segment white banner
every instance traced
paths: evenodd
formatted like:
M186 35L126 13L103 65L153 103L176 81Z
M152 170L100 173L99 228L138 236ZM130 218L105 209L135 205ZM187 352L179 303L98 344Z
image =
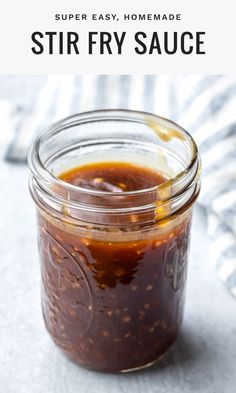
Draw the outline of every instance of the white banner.
M116 1L101 0L74 1L55 0L37 2L30 0L17 1L9 0L0 4L0 48L1 54L0 73L5 74L110 73L114 74L127 73L135 74L144 73L162 74L197 73L234 73L236 69L235 40L236 36L235 11L235 0L226 0L222 2L212 2L204 0L192 1L184 0L172 1L168 0L137 2L139 1Z

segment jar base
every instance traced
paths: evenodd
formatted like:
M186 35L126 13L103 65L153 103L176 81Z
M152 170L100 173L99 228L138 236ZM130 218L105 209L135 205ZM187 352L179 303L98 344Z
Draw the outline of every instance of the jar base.
M159 362L166 354L169 351L170 347L164 352L164 353L160 355L155 359L154 360L143 365L132 368L130 368L118 371L118 373L123 373L121 374L136 372L149 368L153 366Z
M58 345L58 343L53 340L56 345L67 359L68 359L78 366L92 371L104 373L114 373L123 374L141 371L145 369L150 368L156 364L164 358L172 347L175 342L177 338L177 336L176 336L162 353L153 360L146 363L138 366L121 369L111 369L99 368L88 365L84 363L79 362L72 354L66 351Z

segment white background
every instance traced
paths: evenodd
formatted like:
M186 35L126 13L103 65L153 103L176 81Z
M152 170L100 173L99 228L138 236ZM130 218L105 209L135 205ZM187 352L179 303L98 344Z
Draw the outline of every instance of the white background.
M15 1L9 0L2 3L0 10L0 73L5 74L82 73L191 73L233 73L236 69L235 40L235 2L231 0L216 2L203 0L193 1L181 0L139 1L115 1L101 0L97 2L93 0L88 0L81 2L73 0L68 1L58 0L42 1L38 2L27 0ZM133 49L134 45L133 38L134 33L141 30L149 34L154 31L206 31L206 55L184 55L180 53L173 55L136 55ZM35 31L78 31L81 36L81 55L34 55L31 50L32 45L31 34ZM123 55L103 55L95 54L91 56L87 54L87 31L127 31ZM54 13L116 13L121 18L119 22L106 21L102 22L88 21L54 21ZM180 13L183 21L157 21L135 22L122 21L123 13Z

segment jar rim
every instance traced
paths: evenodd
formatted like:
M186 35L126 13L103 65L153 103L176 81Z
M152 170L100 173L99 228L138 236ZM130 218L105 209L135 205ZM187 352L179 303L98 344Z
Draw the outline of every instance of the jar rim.
M156 192L163 189L163 183L166 189L167 188L182 180L191 169L198 163L196 171L193 177L197 182L201 171L200 159L198 149L196 144L190 133L173 121L149 112L125 109L102 109L98 110L95 110L83 112L66 117L58 121L53 123L48 127L41 134L37 136L33 144L30 149L28 156L28 164L33 175L36 179L44 181L44 182L61 186L71 191L83 192L84 194L101 197L114 196L119 196L120 192L103 191L99 190L93 190L78 186L72 184L64 181L49 171L43 163L40 156L39 150L41 145L46 139L51 137L57 133L73 126L92 122L117 120L134 122L143 124L149 126L147 119L156 122L157 126L160 122L167 124L184 135L186 140L189 144L192 154L191 160L185 168L172 178L161 184L148 188L132 191L126 191L122 192L122 196L136 196L145 194L151 192ZM162 200L166 200L169 198L165 198Z

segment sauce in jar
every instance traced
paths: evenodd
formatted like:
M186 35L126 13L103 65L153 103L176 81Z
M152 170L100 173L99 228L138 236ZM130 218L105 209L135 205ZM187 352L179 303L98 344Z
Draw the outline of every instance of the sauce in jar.
M80 231L65 221L51 217L44 212L39 211L40 242L42 277L42 302L44 319L48 330L56 343L76 362L86 367L103 371L124 371L141 368L152 364L167 350L177 337L182 318L191 214L187 211L176 219L166 221L162 224L146 229L134 218L135 226L112 226L105 231L94 230L92 225ZM75 168L58 176L63 181L84 189L117 193L122 193L148 189L157 185L163 184L169 179L152 169L124 162L101 162ZM118 221L122 222L122 212Z

